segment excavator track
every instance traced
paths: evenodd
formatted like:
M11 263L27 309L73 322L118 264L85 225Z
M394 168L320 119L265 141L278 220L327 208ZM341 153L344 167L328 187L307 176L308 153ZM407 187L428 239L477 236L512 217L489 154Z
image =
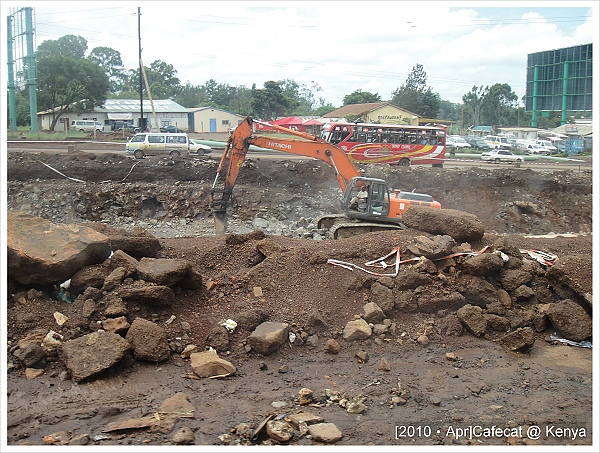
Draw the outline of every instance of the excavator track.
M407 228L402 224L391 224L370 222L361 220L353 220L344 215L335 215L326 215L319 218L317 223L319 229L324 229L328 231L328 236L334 239L341 239L357 235L371 232L403 229Z
M335 239L341 239L367 233L371 232L382 231L405 229L404 225L396 224L384 224L364 222L359 222L357 223L348 223L336 225L329 230L329 234Z

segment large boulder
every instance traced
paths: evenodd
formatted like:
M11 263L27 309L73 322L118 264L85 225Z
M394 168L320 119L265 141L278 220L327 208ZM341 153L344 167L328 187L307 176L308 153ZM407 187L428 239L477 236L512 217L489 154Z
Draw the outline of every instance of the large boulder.
M566 299L554 304L550 304L546 312L549 319L553 326L563 334L565 338L577 342L585 340L592 336L592 319L583 307L570 299Z
M498 292L495 286L483 279L469 275L465 275L459 280L461 284L458 290L465 298L468 304L479 306L483 308L487 305L498 301Z
M137 265L138 278L161 285L166 286L171 286L176 284L184 278L188 273L191 267L190 263L183 259L150 258L146 257L140 260Z
M499 339L499 343L505 348L511 351L518 352L522 352L526 351L531 348L534 344L535 340L535 336L532 327L522 327L524 328L519 328L514 331L507 334Z
M120 297L125 301L130 301L141 304L153 306L169 306L175 301L175 292L169 287L147 283L135 282L132 284L126 285L122 285L113 291L114 295Z
M509 292L511 292L515 290L519 287L528 283L533 279L534 275L530 271L522 269L509 269L501 272L501 277L499 281L503 289Z
M476 276L485 276L497 273L502 269L504 262L500 256L494 253L484 253L468 258L462 265L462 271L465 273Z
M7 264L8 276L21 284L34 284L45 285L58 284L67 280L80 269L86 266L101 263L110 256L111 248L109 239L104 235L84 226L78 225L58 225L44 219L19 211L9 211L7 215Z
M135 359L153 362L162 362L168 359L170 354L170 350L167 339L166 333L163 328L152 322L142 318L136 318L127 332L125 339L130 342L133 347Z
M103 286L106 279L110 273L110 269L102 264L97 264L90 266L86 266L78 270L71 276L69 289L72 294L81 294L88 288L94 288L101 289Z
M109 238L111 246L113 250L120 250L133 257L139 259L143 257L156 257L161 248L159 240L150 233L142 228L137 227L129 231L111 226L98 222L92 222L87 225L93 229L103 234Z
M593 260L591 255L567 255L559 258L548 270L546 274L549 281L557 287L559 286L567 288L573 292L578 296L591 303L592 285Z
M423 292L417 297L417 302L418 310L427 313L434 313L440 310L455 310L467 304L465 297L457 291L440 291L430 288L425 288Z
M60 344L57 349L58 355L60 359L65 365L70 372L74 381L78 382L91 377L116 365L126 354L131 348L130 343L118 334L104 331L98 331Z
M414 256L423 256L433 260L450 254L455 244L455 242L453 238L447 235L441 236L440 235L434 237L420 236L415 237L411 243L406 247Z
M468 241L481 239L484 234L484 227L481 221L473 214L452 209L434 209L422 206L410 205L404 213L402 217L402 221L407 227L434 234L451 236L456 241Z
M468 304L462 307L456 312L459 319L469 332L475 336L481 336L485 333L487 326L487 320L484 315L483 309L481 307Z

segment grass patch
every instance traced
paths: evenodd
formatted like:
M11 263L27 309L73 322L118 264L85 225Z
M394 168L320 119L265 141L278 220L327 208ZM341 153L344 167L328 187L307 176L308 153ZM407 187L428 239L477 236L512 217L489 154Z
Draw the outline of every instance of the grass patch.
M45 131L31 132L30 127L19 127L16 132L10 131L7 132L7 140L14 140L24 139L29 140L39 140L56 141L74 139L81 139L90 138L90 134L85 132L80 132L76 130L62 131Z

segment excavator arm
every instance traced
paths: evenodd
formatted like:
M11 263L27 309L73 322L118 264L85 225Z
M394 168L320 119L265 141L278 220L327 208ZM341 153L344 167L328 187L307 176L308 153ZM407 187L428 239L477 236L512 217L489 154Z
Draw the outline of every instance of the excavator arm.
M217 172L211 190L211 207L213 211L215 222L215 230L218 235L226 232L227 226L226 208L231 199L232 191L246 156L251 145L263 148L319 159L330 165L335 170L335 175L342 192L345 192L349 181L360 174L342 149L317 137L301 132L295 131L276 125L260 122L248 117L234 130L230 137L218 167ZM253 135L254 123L262 124L276 130L300 137L297 139ZM225 171L222 188L219 188L219 180L222 176Z

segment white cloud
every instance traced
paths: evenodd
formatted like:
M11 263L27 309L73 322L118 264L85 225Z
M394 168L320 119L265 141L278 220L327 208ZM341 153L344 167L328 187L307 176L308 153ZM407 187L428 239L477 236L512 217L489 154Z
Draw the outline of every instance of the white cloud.
M210 79L230 85L262 86L265 81L291 79L308 86L315 80L323 90L317 94L338 107L344 96L358 89L379 93L383 99L389 99L393 91L400 86L417 63L422 64L428 76L428 84L444 99L456 102L474 86L508 83L520 98L525 94L525 72L528 53L593 42L598 27L597 16L574 28L573 21L580 21L596 7L597 2L571 2L572 7L546 9L539 3L505 2L490 3L496 8L475 8L472 3L380 1L364 2L256 2L189 1L185 2L88 2L34 3L37 23L37 43L69 34L80 35L87 39L89 47L107 46L119 51L127 69L138 68L137 6L141 7L141 31L144 65L159 59L174 66L182 83L203 84Z

